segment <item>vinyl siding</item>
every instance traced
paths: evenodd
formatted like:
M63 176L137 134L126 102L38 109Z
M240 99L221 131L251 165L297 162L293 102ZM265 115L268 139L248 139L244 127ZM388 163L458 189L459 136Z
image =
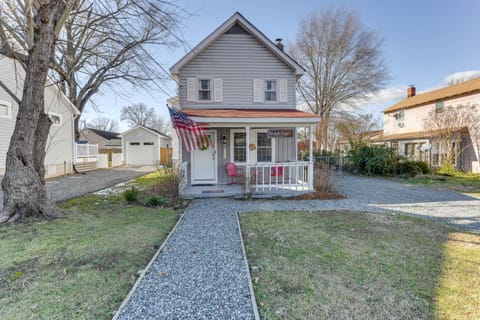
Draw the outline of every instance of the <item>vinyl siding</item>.
M47 143L47 151L45 160L46 172L47 177L70 173L73 160L73 150L74 146L73 129L73 113L70 107L66 103L63 97L59 96L58 90L52 86L45 87L45 111L57 114L62 117L62 125L53 125L50 130L49 137ZM0 173L4 172L7 153L11 136L13 132L18 111L18 106L15 102L4 90L0 89L0 100L9 102L12 107L12 117L7 119L0 117ZM7 58L0 58L0 78L20 99L22 93L24 73L20 66Z
M246 33L232 34L226 33L199 54L180 70L179 78L180 82L179 88L180 106L184 108L229 108L271 108L275 109L282 108L295 108L295 78L294 71L251 35ZM222 79L223 93L223 102L187 102L187 78ZM287 80L287 102L280 103L280 83L277 81L277 102L254 103L253 94L253 85L254 79ZM216 93L212 92L212 97Z

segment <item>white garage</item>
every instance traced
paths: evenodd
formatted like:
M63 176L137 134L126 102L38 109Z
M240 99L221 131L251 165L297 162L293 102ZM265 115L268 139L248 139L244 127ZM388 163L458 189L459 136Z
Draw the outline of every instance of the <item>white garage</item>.
M142 126L136 126L120 134L122 141L123 154L126 165L133 166L156 165L163 163L168 159L161 159L161 150L171 148L171 138L165 134L150 128Z

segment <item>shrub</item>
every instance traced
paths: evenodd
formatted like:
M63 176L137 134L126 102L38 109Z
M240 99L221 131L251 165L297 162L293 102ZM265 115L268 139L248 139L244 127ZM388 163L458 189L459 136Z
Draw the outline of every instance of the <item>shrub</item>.
M154 207L157 206L165 206L170 204L170 200L166 198L162 197L152 196L150 196L145 199L145 205L148 206Z
M321 192L332 192L333 190L333 183L331 177L331 170L326 166L322 163L317 163L319 164L315 164L314 171L314 175L313 186L316 191Z
M419 169L421 174L431 174L432 172L431 168L429 166L426 162L422 161L414 161L414 162Z
M132 188L125 190L123 194L125 200L130 203L133 202L135 202L137 199L138 191L136 188L132 187Z
M350 150L347 159L347 169L355 173L360 173L370 175L393 175L397 172L398 160L394 151L384 146L371 146L361 145Z
M413 161L405 160L399 162L398 170L398 174L405 177L413 177L417 175L418 174L422 173L421 168Z
M161 195L165 198L174 199L178 198L179 194L179 186L180 180L178 170L179 169L171 167L169 168L165 168L163 172L159 177L157 182L152 186L151 190L155 195Z

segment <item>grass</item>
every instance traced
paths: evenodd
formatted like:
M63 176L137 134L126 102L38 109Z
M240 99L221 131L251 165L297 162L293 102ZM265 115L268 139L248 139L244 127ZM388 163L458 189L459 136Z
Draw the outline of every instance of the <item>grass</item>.
M411 217L343 211L338 211L309 213L305 212L250 213L240 215L243 234L250 266L258 266L260 271L252 274L254 288L262 319L344 319L480 319L480 236L461 232L455 229L434 222Z
M401 181L412 184L416 184L425 185L431 187L450 190L459 192L472 194L480 196L480 174L464 173L460 172L456 172L449 176L439 175L427 175L415 178L401 179Z
M68 201L60 205L65 215L53 221L40 221L30 220L19 225L0 226L0 319L111 319L113 312L117 309L136 279L137 271L144 268L166 237L178 218L178 214L172 209L149 208L135 205L127 206L121 195L98 196L90 195Z

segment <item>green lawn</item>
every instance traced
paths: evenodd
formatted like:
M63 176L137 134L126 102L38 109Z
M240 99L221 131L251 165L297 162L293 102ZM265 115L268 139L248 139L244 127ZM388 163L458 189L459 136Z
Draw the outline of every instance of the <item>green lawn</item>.
M343 212L286 212L241 214L240 218L249 264L260 268L259 273L252 273L254 288L262 319L319 319L480 319L480 236L461 232L455 229L430 221L405 216L341 211Z
M463 173L459 172L451 176L432 175L428 176L423 176L419 178L399 179L402 182L413 184L418 184L436 188L445 189L456 191L464 193L475 194L480 195L480 174Z
M53 221L36 221L32 220L16 225L0 226L0 319L111 319L113 312L117 309L136 279L137 271L145 267L178 219L178 213L171 209L148 208L136 205L127 205L121 195L99 196L90 195L68 201L60 205L66 215Z

